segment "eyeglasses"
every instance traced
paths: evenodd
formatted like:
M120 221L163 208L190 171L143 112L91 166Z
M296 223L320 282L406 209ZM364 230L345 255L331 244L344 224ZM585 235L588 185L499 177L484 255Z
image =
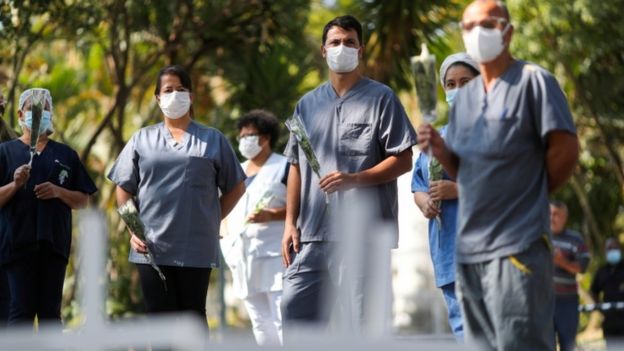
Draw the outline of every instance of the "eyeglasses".
M492 16L484 19L480 21L459 21L459 25L462 30L466 32L471 31L474 27L479 26L488 29L492 29L497 28L499 24L508 24L508 19L501 17L496 17Z
M236 137L236 140L239 141L242 139L244 139L250 137L256 137L262 134L258 133L250 133L248 134L240 135Z

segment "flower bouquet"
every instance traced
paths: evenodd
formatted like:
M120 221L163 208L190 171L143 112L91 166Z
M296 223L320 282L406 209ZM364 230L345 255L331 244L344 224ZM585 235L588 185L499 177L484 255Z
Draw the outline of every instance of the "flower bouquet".
M251 210L251 214L257 214L266 208L269 204L275 197L276 196L272 193L271 188L268 188L263 194L259 200L256 203L252 211ZM244 223L245 227L249 224L249 221L246 219Z
M120 216L132 234L136 235L141 240L147 243L147 239L145 233L145 227L139 216L138 211L133 200L131 198L117 209ZM149 251L143 254L145 258L158 274L163 283L166 291L167 288L165 276L156 264L152 255Z
M308 163L312 169L319 179L321 178L320 171L320 165L310 141L308 134L305 129L305 127L299 115L295 115L287 120L285 123L290 132L294 135L307 160ZM329 205L329 198L327 193L323 193L325 194L325 203Z
M433 181L442 180L443 176L443 168L439 161L433 157L430 157L428 166L428 170L429 178L428 176L429 184ZM436 215L436 223L439 229L441 229L442 225L441 219L440 215ZM441 201L439 200L434 202L437 208L440 208Z
M42 113L44 108L44 102L45 96L42 90L34 89L30 98L30 105L32 116L32 120L30 130L30 159L28 165L31 167L34 156L36 152L36 147L40 132L40 125L42 117Z
M425 121L429 123L433 122L436 118L437 90L436 67L436 61L435 56L429 53L427 46L423 42L420 56L413 56L411 59L411 66L415 82L416 92L418 99L419 108Z

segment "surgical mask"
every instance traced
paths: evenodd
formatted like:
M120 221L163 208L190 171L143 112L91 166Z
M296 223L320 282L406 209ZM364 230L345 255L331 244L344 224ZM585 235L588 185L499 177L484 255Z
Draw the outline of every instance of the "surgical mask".
M454 104L458 92L458 88L455 88L453 89L448 90L444 93L446 93L446 100L450 107L451 106Z
M160 98L159 105L162 111L165 116L171 119L178 119L182 117L189 111L191 104L190 93L185 91L172 91L174 92L161 94Z
M326 48L326 61L328 65L331 70L337 73L345 73L350 72L356 69L359 63L358 49L345 46L341 44L342 45L336 47Z
M53 131L51 119L51 112L44 110L42 113L41 119L39 127L39 133L40 135L48 131ZM32 130L32 111L25 111L24 122L19 121L22 128L26 127L27 129Z
M621 260L621 250L616 249L612 249L607 251L606 256L607 262L613 265L614 265L618 264Z
M467 52L477 63L486 63L491 61L498 57L501 54L505 47L504 40L503 38L510 27L508 23L504 30L502 31L497 28L488 29L481 26L475 26L471 31L463 33L463 40Z
M262 150L262 148L259 144L259 137L256 135L252 136L247 136L240 139L239 144L239 150L242 156L248 159L252 159L256 157Z

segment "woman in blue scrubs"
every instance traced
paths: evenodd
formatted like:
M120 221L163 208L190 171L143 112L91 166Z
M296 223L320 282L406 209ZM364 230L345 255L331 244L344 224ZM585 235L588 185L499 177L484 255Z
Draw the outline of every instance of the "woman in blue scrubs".
M245 191L245 175L231 146L223 134L217 130L198 123L192 119L192 86L190 77L180 66L169 66L160 71L156 84L155 97L163 114L163 122L140 129L134 134L123 149L108 176L117 185L116 192L117 201L120 206L132 198L137 202L140 217L146 228L146 242L131 233L130 243L132 248L129 259L137 266L147 312L151 313L187 311L195 314L205 322L206 318L205 304L211 269L219 266L219 227L221 221L231 210ZM144 254L149 250L167 280L164 285L157 271L150 266Z

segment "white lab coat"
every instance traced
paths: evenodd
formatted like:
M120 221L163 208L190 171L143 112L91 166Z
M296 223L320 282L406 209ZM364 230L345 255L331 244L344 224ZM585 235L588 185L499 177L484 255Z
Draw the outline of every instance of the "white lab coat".
M286 187L282 182L286 170L287 158L274 152L262 167L246 190L243 196L225 220L221 247L225 261L232 271L234 291L239 298L245 298L256 293L282 290L282 277L284 269L281 260L281 241L284 230L284 220L261 223L245 223L245 219L254 211L257 203L268 191L273 197L266 208L277 208L286 206ZM241 166L246 169L249 161L245 161Z

